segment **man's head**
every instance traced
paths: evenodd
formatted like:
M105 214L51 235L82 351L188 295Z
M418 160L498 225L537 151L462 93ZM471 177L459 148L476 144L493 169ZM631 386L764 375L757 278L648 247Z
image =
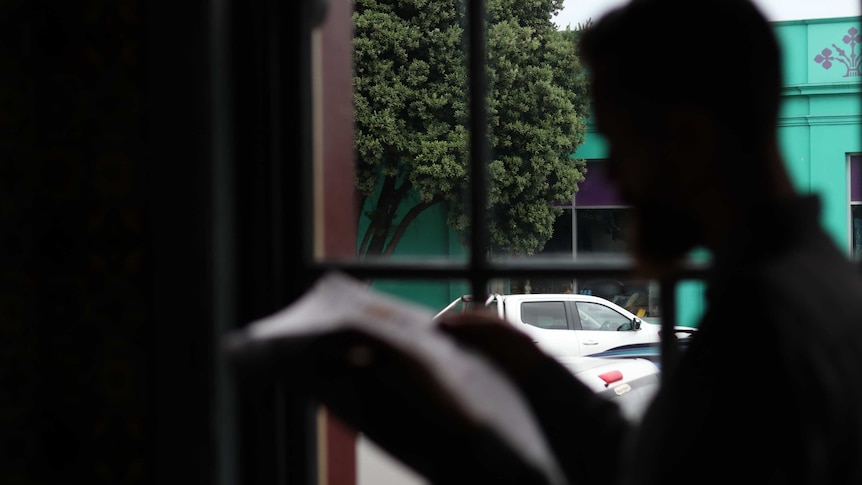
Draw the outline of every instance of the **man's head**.
M586 30L581 39L581 55L590 75L595 123L609 143L608 172L634 213L634 252L641 262L661 267L678 260L696 246L705 243L710 210L719 206L722 199L741 204L754 203L774 175L775 133L781 83L780 52L770 24L748 0L633 0L627 5L612 11Z

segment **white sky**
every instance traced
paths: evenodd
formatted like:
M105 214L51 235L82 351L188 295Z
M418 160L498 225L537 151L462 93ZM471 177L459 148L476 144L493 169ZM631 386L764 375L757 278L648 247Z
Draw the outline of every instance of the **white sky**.
M857 16L862 15L862 0L753 0L770 21L775 21ZM579 23L583 25L590 17L594 21L611 8L627 3L628 0L565 0L563 10L553 20L559 27L563 28L567 25L574 29Z

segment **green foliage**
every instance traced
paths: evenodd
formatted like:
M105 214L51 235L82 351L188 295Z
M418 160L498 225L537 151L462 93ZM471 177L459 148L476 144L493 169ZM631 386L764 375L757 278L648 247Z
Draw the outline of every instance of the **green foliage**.
M355 39L355 113L357 165L356 182L362 198L360 204L371 223L361 245L360 254L390 254L406 228L422 210L436 203L448 203L448 224L463 236L470 228L465 212L464 188L469 179L468 91L463 3L451 0L356 0L354 17ZM487 47L489 141L491 145L489 211L492 248L518 254L530 254L541 249L552 235L553 222L560 212L551 203L569 200L583 178L584 162L571 157L583 140L588 110L586 84L576 53L577 31L558 31L550 17L562 7L562 0L488 0Z

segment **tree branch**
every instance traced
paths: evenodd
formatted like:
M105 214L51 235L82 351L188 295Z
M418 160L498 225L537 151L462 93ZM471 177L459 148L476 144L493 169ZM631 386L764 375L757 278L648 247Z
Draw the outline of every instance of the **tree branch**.
M391 255L405 232L407 227L425 210L434 205L443 201L443 198L439 196L435 196L431 201L423 202L412 207L401 220L382 254L387 256Z
M382 193L378 203L378 208L375 229L371 235L371 239L364 254L382 255L387 244L387 239L389 235L389 231L397 217L397 211L406 197L412 184L408 181L395 188L392 184L387 184L389 191L385 198Z

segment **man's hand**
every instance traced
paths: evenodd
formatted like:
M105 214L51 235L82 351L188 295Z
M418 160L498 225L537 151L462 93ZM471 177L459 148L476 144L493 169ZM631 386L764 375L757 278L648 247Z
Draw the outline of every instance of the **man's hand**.
M389 345L372 335L348 329L322 338L307 350L309 365L294 370L305 377L306 389L349 425L357 429L396 458L435 484L460 485L491 483L498 485L549 485L544 475L524 458L493 429L463 410L462 406L425 366L411 355Z

